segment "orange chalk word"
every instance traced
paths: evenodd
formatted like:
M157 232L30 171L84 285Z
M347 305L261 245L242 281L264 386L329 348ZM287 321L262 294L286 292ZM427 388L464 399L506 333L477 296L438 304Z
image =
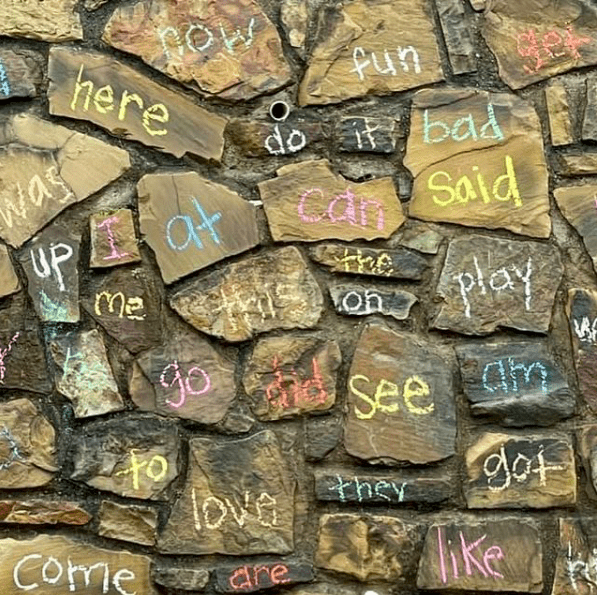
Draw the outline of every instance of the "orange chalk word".
M251 567L247 565L237 568L231 575L229 579L229 584L235 591L252 591L263 587L291 582L289 578L285 578L288 573L288 567L283 564L277 564L272 566L262 565L264 566L255 566Z

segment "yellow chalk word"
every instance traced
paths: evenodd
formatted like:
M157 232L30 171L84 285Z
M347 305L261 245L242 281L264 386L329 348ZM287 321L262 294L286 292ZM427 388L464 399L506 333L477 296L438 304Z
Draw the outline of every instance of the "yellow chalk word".
M137 458L136 449L132 449L130 466L116 473L117 476L132 474L133 487L135 490L139 489L140 470L145 468L145 473L147 477L157 483L165 477L168 470L168 462L166 458L161 455L155 455L148 461L141 461Z
M352 254L346 248L342 257L336 257L336 262L340 263L345 272L366 273L383 276L390 276L394 271L391 257L385 252L380 254L376 257L368 256L363 256L360 249L353 250Z
M399 400L401 396L408 411L416 415L428 415L434 411L434 402L422 402L417 400L430 396L430 387L423 379L416 375L408 377L404 383L401 395L399 385L382 378L378 383L373 397L355 387L355 382L364 382L368 384L372 382L366 375L353 375L349 382L349 387L354 394L371 408L366 412L360 409L355 404L354 411L358 419L367 420L373 418L378 411L389 414L398 412L400 408Z
M116 313L119 318L127 317L130 320L145 320L145 314L134 314L132 313L145 308L142 297L131 297L127 298L122 292L117 292L113 294L107 291L104 291L100 293L96 293L94 308L96 315L101 316L104 312L102 308L102 300L105 299L108 308L108 312L112 314L115 312L115 300L120 298L120 310Z
M480 197L486 205L493 200L503 202L512 201L516 207L522 207L522 200L520 195L512 158L505 155L505 162L506 172L496 177L492 183L488 182L480 172L478 166L473 166L472 171L476 172L476 185L469 176L465 175L460 178L452 186L452 176L446 171L435 171L428 179L428 189L432 191L438 191L444 194L433 194L433 202L439 206L444 207L455 204L465 204Z

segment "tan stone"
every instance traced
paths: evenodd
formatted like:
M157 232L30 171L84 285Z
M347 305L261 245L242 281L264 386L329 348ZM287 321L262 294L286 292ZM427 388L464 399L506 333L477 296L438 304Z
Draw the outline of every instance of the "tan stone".
M597 174L597 153L593 152L586 152L581 154L569 154L559 155L558 159L560 172L563 176L571 176L592 175Z
M560 82L552 81L545 89L545 96L548 112L551 139L552 145L557 146L570 144L574 142L570 112L570 108L568 100L566 87Z
M5 100L17 97L34 97L38 94L40 85L43 79L42 64L44 60L42 54L21 49L10 49L4 48L0 50L0 100Z
M309 22L310 12L309 0L282 0L280 13L282 24L286 32L289 44L303 55Z
M91 247L90 266L98 268L107 267L141 261L141 257L139 252L131 209L119 209L112 212L104 212L91 215L89 221L90 227Z
M76 502L49 500L33 500L0 500L0 519L1 523L18 524L55 524L84 525L92 519L92 515Z
M157 511L149 507L126 505L104 500L100 503L99 516L99 534L105 537L151 546L156 543L156 530L158 518Z
M20 290L21 286L19 279L16 274L7 247L1 243L0 248L0 297L4 297Z

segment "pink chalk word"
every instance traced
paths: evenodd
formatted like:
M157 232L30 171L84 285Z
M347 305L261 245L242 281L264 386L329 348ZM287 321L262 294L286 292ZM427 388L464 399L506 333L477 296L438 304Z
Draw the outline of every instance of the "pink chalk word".
M274 380L266 387L266 394L269 402L276 406L280 406L285 409L299 406L303 403L311 402L321 404L326 401L328 394L323 384L323 380L316 357L312 359L313 377L302 381L298 377L297 373L293 368L290 373L292 375L290 380L285 379L285 373L280 369L278 359L274 357L273 366Z
M112 225L118 221L118 217L115 215L104 220L97 225L98 229L105 229L107 236L111 249L111 253L107 256L102 259L105 260L111 260L120 259L128 256L131 254L124 252L120 252L116 246L116 239L114 233L112 229Z
M174 402L166 398L166 403L173 408L180 408L185 404L187 395L192 395L197 396L207 393L211 388L211 380L207 372L196 366L192 367L186 374L182 373L178 361L175 360L165 367L160 376L160 384L165 388L169 388L178 383L179 398L178 402ZM193 373L197 377L199 376L203 378L204 384L202 388L198 389L193 388L192 383ZM172 369L172 379L168 382L167 377Z
M0 384L4 384L4 380L6 369L5 359L9 352L11 351L12 347L18 338L20 334L18 331L10 340L6 348L0 348Z

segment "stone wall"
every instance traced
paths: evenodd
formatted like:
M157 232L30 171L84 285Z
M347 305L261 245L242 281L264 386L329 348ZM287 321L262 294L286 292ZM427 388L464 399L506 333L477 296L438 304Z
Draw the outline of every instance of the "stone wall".
M0 13L0 591L4 595L169 595L188 592L228 593L266 590L303 595L374 595L449 590L591 595L597 586L597 225L597 78L597 6L587 0L1 0Z

